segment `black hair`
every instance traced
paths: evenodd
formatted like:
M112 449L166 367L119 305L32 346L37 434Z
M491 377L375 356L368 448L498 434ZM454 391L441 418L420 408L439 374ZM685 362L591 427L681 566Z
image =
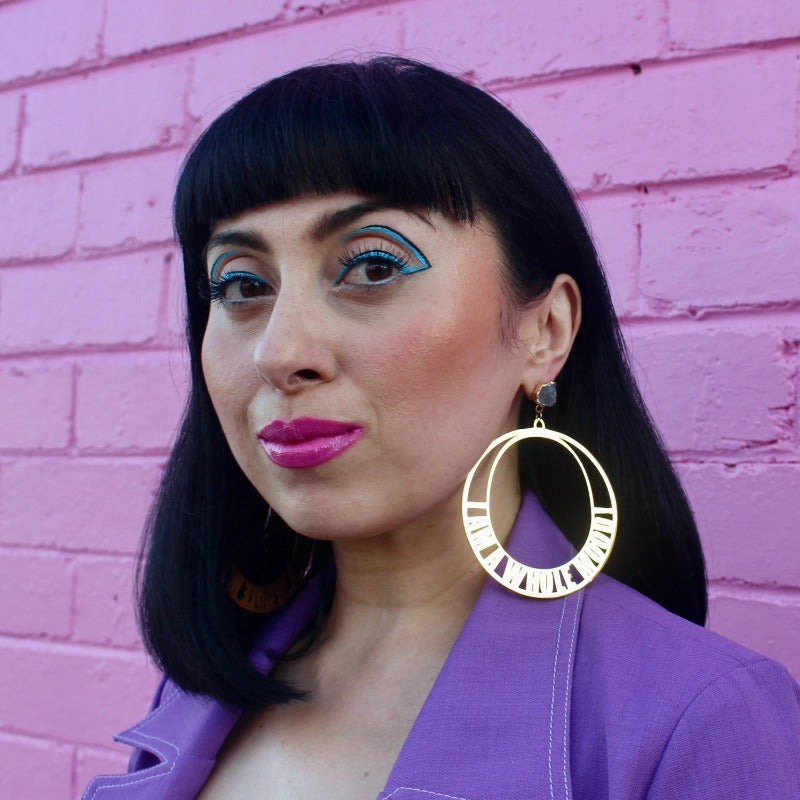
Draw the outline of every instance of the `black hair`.
M465 81L418 62L388 55L364 62L324 64L299 69L261 85L222 114L198 140L184 164L175 195L174 222L183 255L188 306L187 329L191 368L191 389L182 423L146 531L139 601L140 622L147 647L161 668L183 687L251 710L299 696L295 690L255 671L245 655L253 629L252 615L234 605L225 588L231 557L262 533L267 506L233 460L204 383L200 354L209 308L204 248L216 223L244 211L297 197L348 191L397 206L440 212L455 221L473 221L483 214L493 225L501 244L509 293L521 307L545 293L558 273L569 273L578 284L583 301L582 324L558 381L559 401L547 414L547 425L581 441L605 467L616 493L621 515L616 545L605 571L678 615L703 625L707 607L705 568L697 530L688 502L634 382L602 269L576 203L552 158L532 132L496 99ZM547 469L537 468L535 451L523 448L519 457L521 486L533 489L565 534L583 536L586 501L573 465L548 456ZM533 412L530 401L522 404L521 423L530 424Z

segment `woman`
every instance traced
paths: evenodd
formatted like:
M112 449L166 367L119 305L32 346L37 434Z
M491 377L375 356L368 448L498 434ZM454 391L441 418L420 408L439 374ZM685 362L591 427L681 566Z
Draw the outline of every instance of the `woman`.
M690 509L631 378L602 271L575 204L550 156L525 126L486 93L430 67L395 57L362 63L315 66L272 80L237 103L204 133L187 160L176 191L175 220L185 262L193 391L151 520L139 606L145 641L165 674L149 717L120 737L135 747L129 775L95 778L84 798L467 798L704 798L800 796L798 688L781 667L704 630L706 591L702 553Z

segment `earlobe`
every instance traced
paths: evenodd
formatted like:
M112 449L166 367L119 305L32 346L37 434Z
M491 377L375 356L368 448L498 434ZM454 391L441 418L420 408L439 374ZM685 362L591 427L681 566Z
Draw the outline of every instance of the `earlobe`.
M555 380L562 368L570 352L581 321L581 300L580 291L574 279L567 274L559 274L554 280L550 289L543 299L523 313L524 320L520 328L521 339L526 343L527 355L522 384L525 393L530 397L539 385Z

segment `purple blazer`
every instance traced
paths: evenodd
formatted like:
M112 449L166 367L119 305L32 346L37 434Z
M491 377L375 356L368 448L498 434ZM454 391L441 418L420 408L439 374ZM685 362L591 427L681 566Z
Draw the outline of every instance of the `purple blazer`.
M782 666L675 616L624 585L602 574L587 588L563 599L538 601L521 597L488 580L414 723L378 800L514 800L525 798L556 800L710 800L751 799L796 800L800 797L800 689ZM239 716L238 711L206 697L184 693L168 678L161 682L148 717L116 737L135 748L128 775L98 776L87 787L82 800L186 800L194 798L212 771L218 751ZM508 549L523 561L550 566L569 560L570 546L532 495L527 495L509 539ZM313 580L287 608L270 615L250 658L264 672L273 665L266 653L285 650L315 611L320 587Z

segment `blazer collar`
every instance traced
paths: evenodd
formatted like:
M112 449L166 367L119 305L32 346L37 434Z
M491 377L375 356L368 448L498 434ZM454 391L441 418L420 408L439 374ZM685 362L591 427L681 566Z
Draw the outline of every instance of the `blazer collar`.
M410 732L378 800L430 800L441 797L475 800L520 796L570 798L569 721L572 670L583 592L552 600L532 600L515 594L489 579L442 668ZM202 696L184 693L167 679L159 705L142 721L115 738L156 756L160 763L126 775L95 777L82 800L148 800L194 798L211 773L217 753L240 715L239 710ZM506 546L519 560L541 566L553 566L568 560L574 551L531 493L526 495ZM317 576L288 607L265 622L265 632L250 655L253 665L266 673L274 664L274 653L284 652L316 613L323 577Z
M582 592L555 600L534 600L512 593L494 581L488 580L427 698L400 753L379 800L434 800L437 796L465 800L493 800L499 797L570 798L571 794L569 762L569 727L572 669L583 596ZM570 559L574 551L532 494L527 494L505 547L519 560L540 566L554 566Z
M115 736L115 740L128 744L156 757L160 762L125 775L97 776L87 788L81 800L162 800L167 797L179 800L194 798L212 771L218 751L241 714L240 710L205 696L184 692L167 678L160 689L160 701L144 720ZM275 654L284 652L316 614L323 576L317 575L289 606L265 618L264 633L250 653L250 663L263 672L268 672L274 664Z

